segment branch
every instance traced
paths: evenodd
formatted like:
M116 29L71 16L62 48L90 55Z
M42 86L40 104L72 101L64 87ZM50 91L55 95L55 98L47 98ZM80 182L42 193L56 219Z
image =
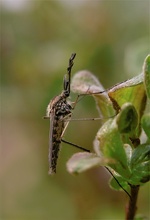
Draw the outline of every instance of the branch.
M126 214L126 220L134 220L134 217L137 209L136 202L137 204L137 199L139 190L139 186L130 185L131 189L131 200L130 198L128 205L127 203Z

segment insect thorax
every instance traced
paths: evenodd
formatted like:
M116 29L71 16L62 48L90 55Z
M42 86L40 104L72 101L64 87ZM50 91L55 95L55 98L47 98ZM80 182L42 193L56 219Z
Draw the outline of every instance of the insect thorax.
M50 116L51 113L55 115L54 116L58 118L58 119L62 119L67 116L67 115L71 113L72 108L70 104L66 101L66 97L63 96L65 95L59 95L61 96L56 96L55 98L51 100L47 108L47 116Z

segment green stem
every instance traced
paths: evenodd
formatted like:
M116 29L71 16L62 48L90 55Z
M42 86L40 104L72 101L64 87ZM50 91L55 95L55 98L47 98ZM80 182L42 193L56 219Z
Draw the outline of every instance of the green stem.
M139 186L130 185L131 189L131 197L128 204L127 203L126 214L126 220L134 220L135 215L137 208L136 204L137 202L138 194L139 190Z

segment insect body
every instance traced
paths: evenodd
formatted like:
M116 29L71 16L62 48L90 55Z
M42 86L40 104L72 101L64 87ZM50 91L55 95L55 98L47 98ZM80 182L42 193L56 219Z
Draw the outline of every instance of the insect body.
M49 174L57 173L56 172L56 168L58 155L60 148L60 142L61 144L63 134L68 124L68 122L65 122L65 119L67 119L71 117L71 112L72 108L70 104L67 101L67 97L69 97L70 93L70 88L71 70L73 65L73 61L76 55L77 54L73 53L70 58L69 61L69 65L67 69L67 73L64 78L64 89L61 94L52 99L49 104L47 108L47 113L45 117L43 118L49 118L50 120L50 124L49 143L49 157L48 155L49 163Z
M62 95L56 97L52 100L48 106L48 113L50 117L50 125L49 144L49 174L56 173L56 167L58 155L60 149L60 145L63 132L66 124L64 120L64 118L72 117L71 116L71 107L66 101L66 97L64 97L64 94L60 94Z

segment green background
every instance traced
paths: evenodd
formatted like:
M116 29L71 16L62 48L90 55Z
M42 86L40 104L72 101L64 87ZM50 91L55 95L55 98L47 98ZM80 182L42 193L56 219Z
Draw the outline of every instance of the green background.
M66 170L66 162L77 150L70 146L63 144L55 176L48 176L48 145L49 121L41 119L45 114L47 105L50 99L62 91L62 81L68 64L68 60L72 52L77 52L72 74L80 70L87 69L94 73L105 87L108 88L119 82L137 75L142 71L143 62L150 50L149 42L150 32L150 2L144 0L136 1L47 1L37 0L39 1L29 1L21 8L16 9L1 4L1 53L2 57L1 66L1 166L1 208L0 219L13 220L39 219L59 220L99 219L116 220L124 219L125 205L128 199L124 192L115 192L108 187L109 174L102 168L97 168L77 176L70 175ZM101 122L70 122L65 135L66 140L92 150L92 143ZM78 103L74 112L74 118L98 117L94 102L90 97L86 97ZM145 184L140 190L138 202L138 213L149 216L149 184ZM76 95L71 94L71 101L75 100Z

